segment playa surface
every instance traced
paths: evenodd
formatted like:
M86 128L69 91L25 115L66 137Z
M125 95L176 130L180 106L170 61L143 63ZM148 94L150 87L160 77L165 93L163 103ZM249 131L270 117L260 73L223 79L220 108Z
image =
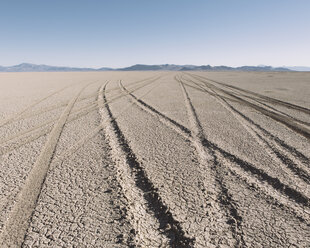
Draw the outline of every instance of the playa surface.
M0 247L310 247L310 73L302 72L155 72L128 72L0 73Z

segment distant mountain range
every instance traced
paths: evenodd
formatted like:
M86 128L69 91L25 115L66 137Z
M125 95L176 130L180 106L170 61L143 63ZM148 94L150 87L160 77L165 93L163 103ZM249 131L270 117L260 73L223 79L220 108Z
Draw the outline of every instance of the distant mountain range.
M310 71L310 68L306 67L282 67L260 66L245 66L239 67L217 66L203 65L199 66L191 65L177 65L171 64L155 65L151 65L137 64L129 67L121 68L112 68L104 67L96 69L92 68L87 68L67 67L59 66L39 65L27 63L23 63L18 65L3 67L5 66L0 66L0 72L57 72L80 71Z
M71 67L55 66L43 65L39 65L27 63L22 63L22 64L11 66L6 67L0 66L0 72L56 72L79 71L99 71L114 70L111 68L101 68L97 69L89 68L81 68Z
M293 67L285 67L287 68L294 71L310 71L310 67L299 66L295 66Z

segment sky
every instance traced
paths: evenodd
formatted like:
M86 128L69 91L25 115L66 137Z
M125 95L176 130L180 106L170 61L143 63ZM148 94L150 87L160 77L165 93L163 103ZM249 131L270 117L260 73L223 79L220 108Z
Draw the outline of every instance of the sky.
M310 0L112 0L0 0L0 65L5 66L13 65L25 62L30 63L82 67L123 67L135 64L179 64L240 66L245 65L298 66L310 66Z

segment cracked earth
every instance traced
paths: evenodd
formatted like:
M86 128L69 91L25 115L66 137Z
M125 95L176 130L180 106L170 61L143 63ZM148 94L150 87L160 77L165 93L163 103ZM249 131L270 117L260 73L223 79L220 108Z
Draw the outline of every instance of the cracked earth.
M310 247L310 73L284 72L81 72L67 73L1 73L0 81L0 247L222 247Z

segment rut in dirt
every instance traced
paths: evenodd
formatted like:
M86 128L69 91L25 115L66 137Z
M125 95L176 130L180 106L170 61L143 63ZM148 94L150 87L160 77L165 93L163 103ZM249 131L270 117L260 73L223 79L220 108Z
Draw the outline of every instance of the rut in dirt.
M43 148L24 184L18 195L15 203L8 219L4 225L0 238L0 244L7 247L14 246L21 246L32 215L36 205L37 200L40 194L52 158L57 145L58 140L69 115L76 101L82 92L90 84L86 84L69 103L54 126L53 130L51 131Z
M166 205L165 205L160 196L157 189L148 177L129 145L113 115L108 104L105 104L105 108L106 114L102 115L108 117L108 122L111 128L109 131L107 128L108 135L111 139L115 139L115 142L110 142L112 149L116 146L121 150L117 152L119 157L123 157L125 161L125 166L128 166L130 173L126 172L126 168L124 168L125 174L124 176L130 177L134 181L134 185L142 194L143 199L140 200L143 208L144 206L144 201L148 212L149 210L159 223L159 233L154 234L159 236L164 235L168 240L169 247L193 247L194 241L193 239L187 237L181 227L179 222L175 220L173 216ZM100 94L104 103L107 101L103 88ZM150 225L152 223L143 223L146 225ZM139 235L139 231L137 231L136 235ZM139 242L144 242L140 238ZM132 213L135 215L139 213ZM128 187L127 184L124 188ZM139 198L135 200L139 201Z
M201 88L202 92L206 93L214 97L225 108L242 124L245 128L269 153L276 160L283 164L292 171L291 172L301 178L305 183L309 184L310 180L310 171L308 167L310 159L300 152L295 149L295 148L288 145L283 141L266 130L256 123L251 119L239 111L229 103L227 99L222 96L218 94L212 89L206 85L207 89L199 85L195 81L189 80L196 85Z
M264 190L263 193L268 195L277 201L282 200L278 203L281 204L288 205L289 208L293 208L293 212L297 214L303 221L307 221L309 215L302 209L305 207L310 209L310 200L303 193L296 190L286 184L282 182L277 178L270 176L266 171L257 168L249 162L245 161L237 156L230 153L219 147L215 144L206 139L203 139L202 142L205 147L218 153L234 165L239 167L243 172L239 172L241 177L245 177L254 182L259 185L256 187L261 190L264 188L263 184L267 183L275 191L276 197L268 192ZM190 130L182 125L166 116L162 113L157 110L153 111L153 107L149 108L146 108L148 113L160 119L163 124L172 129L178 133L184 136L184 138L191 140L192 138ZM282 201L283 197L296 203L292 205L290 203L286 203L286 200ZM140 106L150 106L141 100L140 100L143 104ZM160 116L166 117L161 120L159 117ZM253 181L252 178L256 180Z
M284 125L292 130L308 139L310 139L310 129L304 125L297 123L293 118L282 115L252 103L246 100L241 98L241 97L236 95L229 91L220 88L216 86L212 85L212 87L213 87L227 95L228 95L243 104L254 109L280 123ZM305 108L303 108L299 106L295 107L299 110L301 109L305 110ZM208 83L210 86L210 83L203 81L202 82L207 85ZM286 102L285 106L288 106L288 102L287 104ZM305 112L310 111L310 110L306 109L308 111ZM290 107L292 105L290 104L289 104ZM279 102L279 99L278 101L275 102Z
M214 194L217 200L218 201L214 203L219 205L222 212L227 216L226 221L230 226L230 230L236 242L235 246L244 246L245 244L243 237L242 224L242 218L235 207L236 204L232 198L227 187L224 182L223 177L222 166L217 159L215 153L211 150L206 151L203 141L205 140L204 132L201 125L192 102L185 87L184 86L182 80L179 78L175 77L175 80L179 82L183 94L186 107L187 108L188 118L190 120L193 140L192 144L195 147L199 157L200 157L200 163L202 168L205 172L208 177L204 181L209 183L205 187L208 192L206 199L210 198L210 193ZM214 210L210 209L212 215L215 216L218 214L216 209ZM219 226L217 223L213 223L217 234ZM210 184L214 184L217 190L212 190L212 185L210 188ZM222 230L223 234L229 231ZM212 223L210 220L210 226L212 229ZM214 204L208 204L211 206Z

